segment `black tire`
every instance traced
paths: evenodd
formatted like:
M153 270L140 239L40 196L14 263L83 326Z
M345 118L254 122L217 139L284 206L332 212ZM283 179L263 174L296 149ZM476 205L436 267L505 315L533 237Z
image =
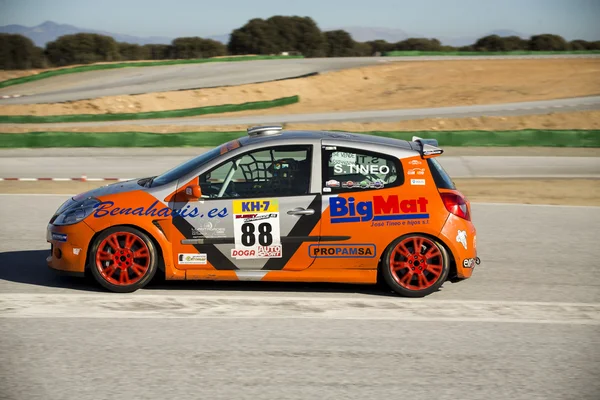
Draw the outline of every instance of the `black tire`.
M88 259L88 268L97 283L109 291L119 293L131 293L146 286L154 277L158 268L158 254L155 244L147 234L135 228L124 226L115 226L107 229L99 234L90 248ZM104 261L97 260L98 251L101 244L103 248L101 254L107 254L114 258L118 256L117 252L121 251L125 254L116 261L112 259ZM104 241L109 238L116 238L119 245L123 244L122 248L112 253L112 246ZM123 238L133 238L137 238L130 248L126 248ZM115 276L121 279L121 274L126 274L124 283L116 282ZM147 256L136 258L136 254L146 253L147 248ZM142 265L135 262L135 260L145 260ZM114 270L112 274L108 273L114 265ZM123 260L123 264L116 265ZM140 269L145 271L139 274ZM135 274L134 279L129 278ZM141 249L143 253L137 253Z
M426 296L438 290L447 279L450 269L450 258L447 250L439 241L425 235L419 234L408 234L394 240L388 247L384 253L380 268L385 282L389 288L398 294L404 297L418 298ZM416 253L419 260L424 259L429 250L435 247L432 251L434 255L428 260L435 260L435 264L431 263L419 264L418 261L405 256L409 254L411 249L410 245L403 246L409 253L403 252L396 248L402 243L410 243L415 240L424 240L421 249L426 245L424 254ZM421 279L425 279L428 285L422 289L410 286L417 286L410 283L415 282L421 283ZM401 284L402 278L399 277L400 273L404 273L404 278L408 278L408 274L412 275L408 280L409 284ZM392 268L392 261L395 265L401 265L395 272ZM423 265L427 266L425 271L419 271L419 267ZM427 268L436 269L435 273ZM441 271L437 275L437 270L441 267ZM413 252L417 245L412 246ZM406 262L402 261L406 258ZM407 264L411 261L411 265ZM421 274L423 278L419 277Z

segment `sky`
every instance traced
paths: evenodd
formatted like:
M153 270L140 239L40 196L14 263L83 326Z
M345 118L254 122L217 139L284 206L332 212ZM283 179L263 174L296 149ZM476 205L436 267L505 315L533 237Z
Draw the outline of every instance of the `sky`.
M85 28L139 36L206 36L226 34L243 25L251 18L267 18L274 15L290 15L309 16L314 19L322 30L354 26L402 29L406 32L431 37L458 37L484 34L492 30L501 29L513 30L526 35L545 33L557 33L568 39L600 40L600 0L359 0L169 0L0 0L0 25L16 24L34 26L48 20Z

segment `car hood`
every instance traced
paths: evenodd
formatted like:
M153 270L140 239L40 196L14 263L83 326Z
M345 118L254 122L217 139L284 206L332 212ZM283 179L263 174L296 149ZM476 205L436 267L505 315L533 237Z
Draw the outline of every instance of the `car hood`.
M114 194L132 191L139 190L144 187L137 183L141 178L137 178L131 180L110 184L85 192L79 194L73 197L73 200L78 201L83 200L87 198L94 197L96 198Z

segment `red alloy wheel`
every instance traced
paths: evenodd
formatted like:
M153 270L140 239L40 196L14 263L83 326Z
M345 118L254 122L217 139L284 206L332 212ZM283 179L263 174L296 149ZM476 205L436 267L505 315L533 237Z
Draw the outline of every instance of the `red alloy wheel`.
M143 240L138 236L129 232L115 232L106 237L99 246L96 252L96 267L102 277L108 282L114 285L121 286L126 286L134 284L140 281L147 274L151 260L149 248Z
M425 237L419 236L414 236L405 239L398 243L391 253L389 263L392 278L402 287L409 290L422 290L427 289L434 285L439 279L444 269L443 265L444 261L442 252L433 241Z

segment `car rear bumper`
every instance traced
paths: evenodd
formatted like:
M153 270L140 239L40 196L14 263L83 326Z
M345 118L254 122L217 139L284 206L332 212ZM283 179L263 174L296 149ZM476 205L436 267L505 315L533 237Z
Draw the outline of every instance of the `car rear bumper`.
M472 222L450 214L442 230L441 235L444 241L449 247L455 260L456 268L456 279L465 279L471 277L475 267L480 261L477 254L476 229Z
M47 242L51 244L51 252L46 260L47 264L51 269L66 273L70 275L80 275L84 273L88 249L88 246L95 232L83 221L76 224L67 226L57 226L50 224L47 225L46 238Z

